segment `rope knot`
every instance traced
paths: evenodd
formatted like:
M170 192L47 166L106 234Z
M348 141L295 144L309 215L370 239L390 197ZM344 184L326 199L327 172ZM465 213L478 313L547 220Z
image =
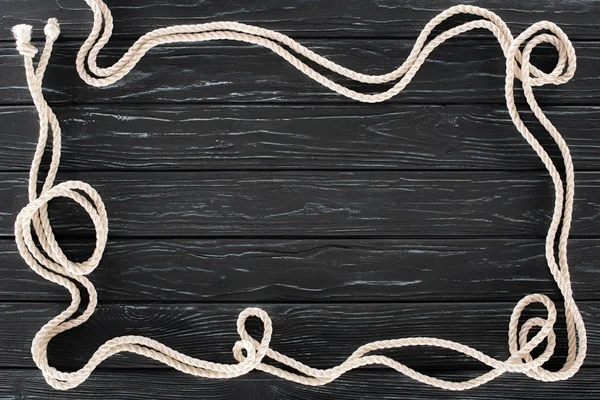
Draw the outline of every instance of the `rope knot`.
M59 36L60 34L60 27L57 19L55 18L50 18L45 26L44 30L47 40L55 41Z
M20 24L13 26L12 31L13 35L16 41L16 47L20 54L25 57L29 57L33 58L37 53L38 49L29 42L31 41L32 25Z

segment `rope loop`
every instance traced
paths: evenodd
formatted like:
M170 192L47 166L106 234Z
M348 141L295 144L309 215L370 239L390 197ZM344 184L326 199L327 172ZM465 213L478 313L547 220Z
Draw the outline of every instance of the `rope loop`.
M568 82L574 75L576 68L576 55L572 43L565 33L554 23L547 21L541 21L532 25L518 36L512 43L509 48L507 54L508 58L520 59L520 72L517 76L521 81L525 81L532 86L542 86L548 84L559 85ZM530 63L530 56L535 47L546 42L551 45L557 50L558 58L555 68L549 73L545 73ZM545 30L551 32L551 34L546 33L538 34L538 32ZM519 53L519 48L525 43L523 51Z
M54 337L87 321L95 311L97 300L96 287L85 277L98 267L107 243L108 231L107 212L100 196L88 183L71 180L54 185L61 154L61 131L59 122L43 96L42 82L54 43L61 32L56 19L50 18L45 28L46 42L36 68L32 64L38 49L31 44L31 25L18 25L13 28L17 50L23 56L28 87L40 118L39 140L33 158L28 185L29 203L19 213L15 222L15 239L22 258L39 275L66 288L71 294L71 303L64 311L44 325L34 337L31 348L34 361L51 387L63 390L74 388L84 382L98 365L111 356L123 352L135 353L158 361L185 373L201 377L223 379L236 377L258 370L304 385L316 386L327 384L349 371L367 365L384 365L422 383L449 390L465 390L479 386L505 373L521 373L541 381L567 380L578 371L585 359L587 348L586 328L572 293L567 257L567 245L572 219L574 195L574 168L568 145L535 100L533 88L548 84L558 85L569 81L575 74L576 56L572 43L561 29L552 22L542 21L532 25L515 38L500 17L488 10L470 5L458 5L441 12L425 25L407 59L393 71L378 75L369 75L343 67L301 45L286 35L255 26L229 21L222 21L191 25L180 25L154 30L140 37L116 63L106 68L99 68L95 60L112 35L113 22L110 10L101 0L86 0L94 15L93 29L77 54L76 67L81 78L90 85L100 87L110 85L125 77L149 50L160 44L217 40L232 40L258 45L270 49L310 78L339 94L366 103L382 102L394 96L405 88L434 49L450 38L473 29L487 29L496 37L506 58L505 98L509 114L516 128L542 161L552 179L555 191L555 199L551 222L546 236L545 255L548 267L563 297L569 354L559 371L548 371L542 367L553 355L556 345L554 326L557 320L557 309L552 300L541 294L528 294L516 304L509 322L508 338L510 357L505 360L495 359L473 348L456 342L430 337L412 337L371 342L360 347L339 365L326 369L312 368L271 348L273 329L271 318L264 310L254 307L243 310L236 321L239 338L232 347L233 357L238 363L221 364L190 357L147 337L131 335L113 338L98 348L83 368L73 372L62 372L49 365L47 346ZM379 354L382 350L423 346L448 349L468 356L489 367L491 371L462 382L442 380L420 373L389 357ZM59 197L70 198L87 212L96 228L96 247L88 260L79 263L68 259L56 241L47 212L48 202ZM515 104L514 79L521 80L525 97L532 112L560 149L565 169L564 181L555 163L523 122ZM390 89L371 94L360 93L335 82L301 61L299 55L340 76L364 83L377 84L397 81ZM557 64L551 72L545 73L530 63L532 50L543 42L554 46L558 54ZM438 25L457 14L469 14L480 18L458 25L431 38L431 34ZM52 137L52 159L40 193L37 189L40 164L51 133ZM534 302L544 305L547 316L529 318L520 325L523 311ZM259 341L251 337L246 328L248 318L257 318L262 322L263 332ZM87 291L89 301L84 310L77 316L81 302L81 294L76 282ZM534 358L531 353L546 342L540 355ZM283 369L269 364L268 359L287 367Z
M509 348L511 356L507 363L507 371L512 372L527 372L536 369L550 359L555 349L555 334L553 328L557 318L557 313L555 305L547 296L540 294L529 294L519 301L513 310L509 326ZM545 306L548 313L546 319L537 317L528 319L519 330L518 325L522 313L527 306L534 303L540 303ZM546 338L547 344L543 353L534 360L530 353L541 344ZM527 340L529 332L535 326L540 327L539 331L531 340ZM521 364L524 360L525 364Z
M15 225L15 235L20 250L25 251L24 245L28 252L36 259L38 263L55 272L61 274L67 271L73 275L86 275L92 272L98 266L103 254L106 245L108 233L108 222L105 207L98 193L89 184L79 181L65 181L51 188L21 210L17 217ZM45 221L44 236L48 245L44 248L49 255L46 256L39 251L32 237L31 226L34 218L39 218L39 211L48 205L48 201L60 197L70 198L80 205L92 219L96 233L96 247L89 259L83 262L74 262L68 259L56 241L54 235L47 219ZM91 201L78 192L79 190L89 196Z

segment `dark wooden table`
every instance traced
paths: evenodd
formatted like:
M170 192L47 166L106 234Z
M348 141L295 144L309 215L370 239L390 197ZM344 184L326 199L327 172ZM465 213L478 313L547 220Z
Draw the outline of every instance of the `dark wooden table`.
M265 308L275 320L272 347L315 367L336 366L361 344L373 340L425 335L460 341L498 358L508 357L507 332L511 309L524 294L545 293L560 304L561 298L545 264L543 246L553 202L553 187L539 160L512 125L504 105L504 60L499 46L488 32L469 33L438 47L407 89L386 104L368 105L351 102L314 83L266 49L228 42L165 46L152 50L126 79L104 90L86 86L76 75L73 58L91 26L91 14L83 0L1 0L0 5L0 127L0 399L280 399L533 398L588 399L600 397L600 226L600 57L600 3L593 1L522 2L517 0L473 2L497 12L516 34L540 19L557 22L573 40L578 56L578 72L570 84L537 88L538 98L570 145L578 175L570 255L573 288L588 328L589 354L581 371L568 382L544 383L510 373L481 388L461 393L444 392L412 381L388 369L363 367L322 388L306 388L257 372L227 382L190 377L138 356L120 355L105 362L86 383L69 392L52 391L32 362L29 343L40 326L67 306L68 292L37 277L21 260L12 236L15 215L26 202L26 181L37 135L37 117L25 84L22 59L14 49L9 27L24 22L35 25L34 39L41 39L45 19L58 16L63 29L44 82L45 93L64 127L63 158L58 180L81 179L96 187L107 205L111 230L105 258L91 278L99 290L100 308L87 324L56 339L50 346L50 363L67 371L81 367L98 345L119 334L148 335L186 354L231 363L237 313L250 304ZM115 36L99 61L103 66L116 59L140 35L156 27L226 19L256 24L287 33L315 51L349 67L373 73L390 71L404 60L425 22L456 1L283 1L108 0L116 21ZM420 348L388 353L420 371L452 379L465 379L481 373L486 367L450 352ZM51 208L52 221L69 256L87 257L93 248L92 225L80 209L65 201L55 201ZM557 57L548 47L535 52L534 63L549 71ZM558 327L559 348L549 368L558 368L564 360L565 333L562 320ZM526 111L524 117L555 158L559 152ZM516 99L527 110L521 91Z

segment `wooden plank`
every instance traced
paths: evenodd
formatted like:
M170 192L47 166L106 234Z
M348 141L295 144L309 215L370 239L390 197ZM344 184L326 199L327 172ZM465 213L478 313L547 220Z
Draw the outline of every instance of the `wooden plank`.
M101 301L202 302L233 301L237 302L394 301L517 301L526 293L534 291L560 300L560 294L546 266L543 240L504 239L486 240L366 240L351 239L291 240L264 239L260 240L197 240L183 239L161 240L133 240L115 239L109 241L102 263L91 276ZM24 264L12 240L1 240L0 249L0 301L26 300L31 301L67 301L70 297L66 290L39 277ZM569 244L569 261L574 292L578 300L596 300L600 291L597 263L598 240L573 239ZM61 240L62 246L70 258L80 260L87 258L93 247L91 240Z
M168 46L153 49L122 82L109 88L101 89L90 87L79 79L74 69L74 60L81 42L61 42L56 45L44 83L48 101L52 104L95 103L169 103L222 102L235 103L258 102L316 102L339 103L354 102L325 88L304 75L269 50L243 44L220 42ZM390 101L396 103L431 103L435 104L472 103L504 103L505 60L498 43L490 41L464 41L451 41L436 49L405 91ZM349 40L302 40L303 43L315 51L347 67L371 73L389 72L397 67L409 53L413 42L407 40L353 39ZM576 44L578 68L576 77L566 85L549 85L535 89L540 104L598 104L600 100L600 77L597 73L600 42L581 42ZM0 89L4 94L0 100L0 104L32 103L25 82L22 57L16 52L12 43L5 42L0 47L0 56L3 61L3 73L0 77ZM548 48L537 50L533 62L543 69L552 69L556 63L556 52ZM117 42L105 51L99 63L105 65L123 54L129 43ZM350 84L357 90L365 92L380 91L392 85L371 86L362 84ZM523 96L518 96L519 103L524 103ZM344 78L340 83L349 83Z
M506 374L483 386L464 392L448 392L415 382L392 371L352 371L326 386L308 387L288 382L257 372L230 380L213 380L194 377L175 371L150 370L136 371L94 371L84 384L67 392L51 390L44 380L40 372L35 370L0 370L0 396L10 399L15 398L26 400L63 400L92 398L100 400L126 399L131 400L147 399L150 390L154 400L166 399L199 398L212 400L231 399L266 400L293 400L301 398L308 400L339 399L361 399L380 398L389 400L420 399L453 399L468 400L521 398L546 400L552 398L596 399L600 384L597 378L599 371L594 368L584 368L567 381L543 383L519 374ZM477 371L434 372L436 377L457 381L471 379L483 372Z
M257 25L281 31L296 37L371 37L386 36L406 38L415 38L426 23L438 13L458 3L450 0L439 0L433 3L423 0L362 2L358 0L350 0L343 2L309 2L298 0L288 0L283 8L280 3L267 0L256 0L252 2L223 2L211 0L200 3L193 0L174 0L167 3L157 0L146 0L133 6L126 0L111 0L106 2L114 15L116 27L114 31L116 36L136 37L150 30L175 24L186 24L208 22L218 20L233 20ZM503 18L516 35L537 21L545 19L555 22L573 39L583 39L600 38L596 17L600 11L598 3L592 0L576 1L562 0L549 2L531 3L514 0L500 2L491 0L465 1L461 4L473 4L490 9ZM81 38L88 36L91 26L92 14L82 0L58 0L50 1L28 0L5 0L0 3L0 40L10 40L10 26L21 23L29 23L41 28L43 22L50 17L59 17L64 37Z
M147 335L189 355L219 362L233 362L231 348L238 338L235 326L238 313L248 306L259 306L269 313L273 321L273 348L304 363L321 368L331 367L345 360L357 347L371 341L416 336L430 336L453 340L472 346L491 356L503 359L508 358L507 332L510 315L515 303L415 303L395 304L367 303L341 304L258 304L254 303L234 304L111 304L101 303L96 312L86 324L59 336L51 342L49 357L51 365L63 369L81 368L99 345L112 337L129 334ZM0 326L0 365L7 367L34 367L30 351L31 339L43 324L66 308L67 304L29 303L0 303L0 316L3 322ZM452 369L484 368L478 363L453 352L429 348L403 348L385 353L415 368ZM588 345L587 366L600 366L600 302L579 302L588 333ZM164 368L159 363L133 355L121 355L107 360L100 368ZM566 356L566 331L561 317L556 328L558 339L556 355L548 364L549 369L559 366ZM528 309L524 317L546 316L539 306ZM252 336L260 337L260 324L255 320L248 324Z
M102 196L107 208L111 234L119 236L183 236L204 237L227 236L328 236L461 237L470 236L521 237L526 236L545 237L554 203L554 191L549 177L543 172L380 172L313 172L309 171L196 172L179 172L83 173L61 173L59 180L83 180L94 186ZM599 173L582 172L577 175L577 187L572 235L599 235L597 220ZM11 236L16 213L26 204L27 173L1 173L0 178L0 203L4 205L4 212L0 216L0 235ZM58 234L88 235L93 233L92 223L81 208L60 199L54 201L50 214Z
M237 106L161 105L153 107L129 105L119 106L70 106L54 108L63 126L63 150L60 170L131 170L272 169L458 169L473 170L512 169L516 170L544 168L541 163L513 125L505 107L489 105L453 106L414 106L385 104L373 108L361 105L325 106ZM600 123L600 109L596 107L552 107L546 110L548 116L564 135L571 149L577 170L600 169L600 148L597 144L597 127ZM0 139L0 170L29 170L38 135L38 118L34 107L15 106L0 109L0 126L5 127ZM559 153L551 138L535 122L531 113L524 113L523 118L556 159Z

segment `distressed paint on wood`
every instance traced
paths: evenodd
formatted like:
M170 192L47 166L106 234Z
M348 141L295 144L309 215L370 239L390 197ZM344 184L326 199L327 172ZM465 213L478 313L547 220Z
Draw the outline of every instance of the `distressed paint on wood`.
M328 103L337 104L355 102L329 90L308 78L267 49L230 42L216 42L158 47L150 51L127 77L112 86L102 89L87 86L77 75L75 68L75 57L81 43L58 41L43 84L49 104L95 103L228 103ZM481 103L504 104L505 59L498 43L487 41L450 41L435 49L407 88L387 103L428 103L432 104ZM397 68L408 55L413 41L401 40L310 40L301 41L314 51L348 67L368 73L385 73ZM548 85L534 89L540 104L597 104L600 100L600 78L597 74L597 66L600 59L600 42L580 42L575 45L577 53L577 78L564 85ZM31 103L23 72L22 57L16 52L12 43L1 43L0 57L3 61L3 73L0 77L0 89L5 95L0 98L0 104ZM556 51L539 48L532 59L533 63L544 70L552 70L557 62ZM108 65L127 50L129 43L115 42L103 52L98 62L102 66ZM341 83L350 84L353 89L365 92L380 91L392 85L351 84L346 79L335 79ZM517 100L521 105L526 102L518 89ZM363 105L367 109L376 111L376 105Z
M126 173L65 173L60 175L60 180L84 180L97 189L106 204L112 235L133 237L182 236L204 237L227 236L330 236L334 237L365 236L440 237L489 236L500 237L545 236L554 204L554 192L547 174L540 172L445 172L325 172L301 171L207 172L178 172ZM577 188L572 235L598 236L598 187L600 180L598 173L582 172L577 175ZM5 205L5 213L0 215L0 235L11 236L16 213L26 202L26 173L0 173L0 202ZM50 212L57 234L93 234L93 226L84 211L66 200L54 200Z
M138 400L147 399L150 393L155 400L192 399L299 400L370 399L403 400L409 398L418 400L443 399L471 400L516 399L546 400L553 398L595 399L600 388L599 370L595 368L585 368L569 380L542 384L522 375L507 374L481 387L464 392L443 391L419 384L394 372L386 371L354 371L325 386L317 387L303 387L260 373L255 373L232 380L210 380L184 375L175 371L145 370L95 371L85 384L68 392L49 390L40 373L32 370L10 370L0 373L0 396L13 397L32 400L77 400L88 398L98 400ZM433 376L453 380L468 380L480 375L483 371L433 371Z
M529 146L514 127L505 108L491 105L463 106L417 106L384 104L372 108L358 105L330 106L264 106L256 105L234 106L172 105L142 106L68 106L54 108L63 128L61 171L113 171L186 170L217 169L221 170L276 169L350 169L505 170L543 169L543 165ZM564 135L569 144L577 171L600 168L600 150L597 127L600 123L600 109L596 107L553 107L546 109L547 115ZM37 140L37 115L33 107L5 107L0 110L0 125L6 128L0 138L0 170L28 170ZM524 120L559 164L558 151L552 140L530 113L523 113Z
M227 172L171 172L114 174L106 173L64 173L62 180L83 180L91 184L102 196L107 208L112 234L122 236L177 236L254 235L263 236L304 234L345 236L352 235L439 235L458 236L470 234L505 235L543 235L554 202L548 180L542 173L454 173L441 176L436 173L412 172L395 173L337 172L239 172L234 175ZM0 177L2 184L0 199L12 213L0 215L3 236L12 235L12 224L17 212L26 202L26 178L24 173L2 173ZM58 199L51 211L57 233L85 234L93 229L86 213L66 200ZM594 233L596 226L593 221L576 221L575 233ZM595 174L579 174L580 184L593 184L600 178ZM586 197L585 187L580 189L579 196ZM581 214L582 202L578 202L577 214Z
M600 11L600 5L593 0L554 0L550 2L525 3L518 0L495 1L491 0L464 0L459 3L452 0L410 0L406 1L384 0L371 1L349 0L343 2L325 1L286 0L285 4L274 0L234 1L223 2L216 0L199 1L193 0L172 0L167 3L160 0L146 0L141 4L132 4L127 0L106 0L115 20L114 34L118 37L137 37L150 30L176 24L187 24L209 22L219 20L232 20L258 25L283 32L295 37L377 37L416 38L426 23L438 13L455 4L471 4L486 8L498 14L508 25L515 35L539 20L548 19L558 24L573 39L600 39L600 31L596 17ZM58 17L64 36L70 38L86 38L91 28L92 13L83 0L2 0L0 4L0 40L10 40L9 28L17 23L41 24L50 17ZM491 33L474 33L479 36L490 38Z
M86 324L58 336L50 345L49 361L55 366L70 369L82 367L99 345L115 336L133 334L148 336L188 355L205 358L218 362L233 362L232 347L238 338L236 329L237 314L248 306L259 306L269 313L273 321L272 347L300 361L320 368L333 367L347 358L356 348L370 341L416 336L429 336L453 340L476 348L491 356L504 359L508 358L507 331L514 302L470 303L406 303L402 304L366 303L265 304L261 303L211 304L110 304L103 302ZM0 365L17 368L34 367L30 351L30 339L43 324L66 308L68 304L28 303L7 303L0 303L0 316L4 323L0 327L0 336L6 339L0 343ZM424 347L392 350L384 353L401 360L415 368L430 369L482 368L478 362L454 352ZM586 366L600 366L600 302L578 302L589 333ZM99 368L166 368L156 362L135 355L123 354L106 360ZM566 355L566 334L562 316L555 329L558 337L556 355L547 367L556 368ZM527 309L522 318L543 317L547 314L542 307L533 306ZM261 324L256 320L248 323L250 334L260 338ZM562 315L562 305L557 303L557 308Z
M560 294L545 264L543 240L507 239L468 240L460 239L395 240L385 239L264 239L246 240L230 239L208 240L184 239L157 240L139 239L114 239L109 241L102 262L91 277L98 291L100 301L123 302L272 302L337 301L341 302L380 301L390 302L445 301L517 301L526 293L533 290L560 301ZM0 240L0 301L67 301L70 297L64 288L45 281L27 267L20 257L13 240ZM576 300L597 299L600 291L600 271L597 267L597 251L600 241L575 239L569 243L569 261ZM60 241L70 259L86 260L94 245L90 240L67 239Z
M578 178L570 261L574 290L588 328L590 352L583 369L569 381L547 384L512 374L467 393L445 392L408 380L387 369L358 370L325 387L306 388L257 373L229 381L202 380L184 375L131 355L117 356L101 366L85 384L71 392L51 391L33 365L28 346L38 328L65 307L64 291L37 278L19 258L11 236L15 214L25 203L25 179L36 138L36 120L9 28L16 23L33 23L35 39L41 39L42 22L53 15L60 19L63 32L43 85L65 128L63 161L58 179L84 179L97 187L109 206L111 236L104 261L91 277L100 291L101 307L88 325L61 336L51 346L51 362L68 369L79 367L102 341L123 333L147 334L192 355L230 363L236 314L247 305L261 304L275 319L274 347L318 367L332 366L368 340L421 334L458 340L498 357L507 357L506 332L510 313L518 297L535 291L557 297L541 251L552 205L552 187L540 164L509 122L504 106L504 58L488 32L473 32L438 47L405 92L388 104L362 105L328 92L264 49L227 42L154 48L131 75L115 86L101 90L84 86L74 71L74 54L90 29L91 14L82 0L0 0L0 55L4 72L0 75L0 172L0 194L0 339L0 399L100 399L183 398L305 399L424 398L595 398L599 390L600 316L597 261L599 170L597 136L599 95L600 3L591 0L538 2L480 0L472 3L497 11L516 35L537 20L557 22L575 42L579 71L568 85L535 89L545 108L572 148ZM139 34L166 25L226 19L258 24L290 34L311 48L347 66L372 73L387 72L403 61L425 21L456 2L441 0L315 2L305 0L234 2L179 0L107 1L115 16L115 40L99 60L103 66L121 54ZM483 366L454 354L425 348L394 352L389 355L442 378L469 379ZM91 253L90 223L73 205L51 204L53 221L69 254L78 259ZM547 48L536 49L533 62L548 71L557 57ZM558 320L559 354L550 367L557 368L565 352L564 321ZM380 88L353 84L365 92Z

